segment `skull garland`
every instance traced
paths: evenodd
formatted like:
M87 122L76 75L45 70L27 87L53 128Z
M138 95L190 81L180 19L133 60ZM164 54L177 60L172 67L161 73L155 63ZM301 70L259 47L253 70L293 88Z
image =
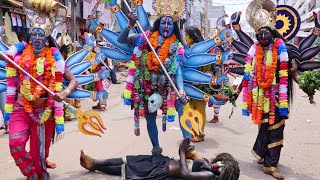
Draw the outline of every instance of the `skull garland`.
M148 99L148 107L149 113L153 113L157 111L162 105L163 101L163 98L161 97L162 96L156 93L152 94Z

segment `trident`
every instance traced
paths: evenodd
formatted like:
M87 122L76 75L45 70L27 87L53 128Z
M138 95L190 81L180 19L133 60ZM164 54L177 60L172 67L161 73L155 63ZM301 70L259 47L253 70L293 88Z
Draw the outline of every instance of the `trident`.
M181 124L183 127L185 129L194 136L197 135L203 134L201 131L202 116L201 115L198 111L194 110L190 107L189 103L188 102L185 106L184 104L184 110L183 114L180 119ZM144 31L142 27L138 21L136 21L136 23L139 29L142 33L146 40L150 48L154 54L160 65L162 69L169 81L176 93L177 93L178 97L182 97L182 96L175 85L164 66L163 65L158 55L155 50L151 44L151 43ZM131 8L128 4L126 0L123 0L124 3L128 9L131 13L133 12ZM188 120L191 124L191 126L190 128L187 124ZM198 122L196 122L196 119L198 119Z
M63 101L62 102L75 116L78 121L78 127L80 131L84 134L88 135L92 135L101 137L100 133L104 134L103 130L106 130L101 117L100 118L99 114L93 111L83 112L78 110L67 102ZM10 63L26 75L30 77L33 81L39 85L52 95L56 95L51 91L46 86L33 77L27 72L8 57L7 55L0 51L0 57L6 59L4 60ZM86 127L89 126L93 129L93 131L87 130ZM96 119L97 123L93 121Z

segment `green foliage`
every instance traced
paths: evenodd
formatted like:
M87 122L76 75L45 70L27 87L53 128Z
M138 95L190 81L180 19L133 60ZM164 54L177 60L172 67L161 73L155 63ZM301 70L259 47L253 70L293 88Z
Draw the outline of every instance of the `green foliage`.
M92 82L86 85L85 86L86 90L91 91L95 91L94 82Z
M236 96L234 96L234 92L231 86L226 84L218 91L218 94L222 94L226 95L229 99L229 101L233 106L231 112L229 116L229 120L231 118L234 113L234 109L236 106Z
M309 96L309 100L311 104L316 103L313 101L313 97L315 94L316 90L320 90L320 71L306 71L298 77L300 89L301 89Z

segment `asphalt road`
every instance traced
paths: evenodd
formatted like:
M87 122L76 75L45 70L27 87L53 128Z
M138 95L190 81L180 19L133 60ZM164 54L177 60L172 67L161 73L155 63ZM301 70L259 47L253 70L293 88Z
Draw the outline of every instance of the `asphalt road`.
M81 149L95 158L105 158L122 157L126 155L150 154L152 147L147 134L146 125L144 120L141 121L141 137L135 137L133 130L133 114L129 107L123 105L120 97L125 84L111 85L107 110L99 113L108 129L102 138L82 135L78 130L76 120L66 123L66 132L63 140L56 143L52 146L49 159L57 163L58 167L54 170L50 170L51 179L58 180L71 180L75 179L80 180L121 179L116 177L107 176L101 173L92 173L88 172L81 167L79 163L79 155ZM311 105L302 91L296 88L294 103L291 109L291 117L286 123L284 145L279 166L279 170L284 173L287 179L316 180L320 178L320 98L319 91L315 99L318 105ZM197 151L205 157L210 158L222 152L226 152L230 153L237 159L240 164L241 173L240 180L261 179L274 179L262 173L262 166L257 164L256 161L250 152L256 137L258 129L257 126L252 124L250 120L241 116L241 110L240 101L237 101L238 106L230 120L228 117L231 111L231 104L228 104L221 108L220 122L216 124L211 124L207 123L205 131L206 136L205 141L196 145ZM0 180L20 180L25 179L15 165L9 153L8 142L8 136L4 134L0 130ZM159 134L160 142L164 150L163 154L172 157L178 158L178 146L182 139L182 135L177 120L175 122L168 124L168 129L166 133L160 132ZM81 102L84 110L89 110L95 103L90 100L85 100ZM213 116L213 108L207 108L208 120ZM161 128L160 115L158 122Z

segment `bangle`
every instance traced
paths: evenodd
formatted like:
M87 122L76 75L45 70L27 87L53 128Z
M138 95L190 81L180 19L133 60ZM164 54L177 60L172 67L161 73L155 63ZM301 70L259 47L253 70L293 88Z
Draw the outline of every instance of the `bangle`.
M223 63L222 58L222 52L217 52L216 55L216 61L218 64L222 64Z
M213 37L213 39L216 45L221 45L222 43L221 38L220 40L219 35L217 35Z
M134 0L131 2L135 5L133 6L141 6L143 4L143 0Z
M103 32L104 25L103 24L99 24L96 29L96 33L99 34L101 34L102 30Z
M119 4L115 4L117 5L110 7L111 12L114 13L120 10L121 10L121 8Z
M67 88L66 87L64 91L68 94L67 95L71 94L71 91Z

